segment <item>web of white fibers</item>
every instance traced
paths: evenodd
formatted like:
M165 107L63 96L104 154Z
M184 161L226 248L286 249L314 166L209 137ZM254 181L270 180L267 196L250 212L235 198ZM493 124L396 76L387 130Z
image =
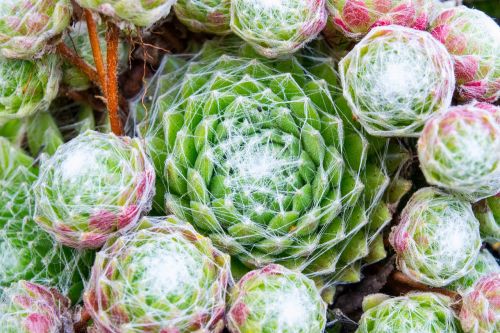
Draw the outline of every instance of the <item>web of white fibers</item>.
M108 0L104 1L88 0L75 0L82 8L88 8L99 12L107 16L111 16L120 20L119 26L126 29L135 29L134 25L147 29L166 16L170 13L171 8L175 2L175 0L154 0L154 2L150 0Z
M450 105L455 83L453 65L450 55L443 46L428 33L398 26L376 27L357 44L354 48L339 64L344 95L356 116L368 132L375 135L390 136L418 136L424 123L433 113L442 111Z
M142 332L146 330L178 329L182 330L198 324L200 329L213 329L218 326L225 303L225 291L229 276L229 259L217 260L226 256L214 249L208 239L204 239L188 225L175 225L163 220L147 218L152 221L151 227L123 235L112 243L104 247L97 257L86 293L95 292L97 308L90 306L91 315L97 319L98 326L112 330L126 330L132 332ZM125 316L121 319L114 316L118 312Z
M51 102L57 95L59 82L61 77L61 72L58 67L59 61L56 55L50 55L34 62L23 60L7 59L0 56L0 125L9 120L29 116L41 110L46 110Z
M151 164L147 158L140 141L121 139L109 134L102 134L91 131L87 131L59 148L52 158L42 160L40 175L34 187L34 192L36 199L36 208L35 215L40 224L57 238L74 247L82 247L78 240L82 240L87 232L93 232L109 234L119 228L117 218L112 228L103 230L101 225L92 225L93 216L99 221L99 217L102 212L119 215L128 207L136 207L135 220L137 221L140 212L149 210L153 184L150 179L153 173ZM133 221L127 227L133 227Z
M491 105L492 110L483 109L479 103L450 108L447 112L436 115L427 123L423 134L419 141L419 159L427 179L431 183L448 189L461 195L474 202L486 197L494 195L500 191L500 108Z
M223 35L227 34L231 32L229 25L230 19L230 12L231 0L219 0L215 1L211 0L179 0L174 5L174 9L177 17L189 27L195 31L200 31Z
M233 32L248 42L260 53L270 58L292 53L317 36L326 23L326 13L325 0L256 0L233 0L231 4L231 27Z
M319 332L323 330L325 323L326 305L317 291L313 282L299 273L287 270L281 272L269 274L263 273L258 273L250 279L238 284L233 292L235 296L231 301L231 306L244 305L248 314L243 326L252 327L258 327L262 329L273 327L276 333L299 332L303 333L312 332ZM238 318L234 317L229 309L228 319L231 328L239 332L244 331L238 322Z
M412 333L455 332L457 329L455 316L450 306L452 301L447 297L439 294L427 293L413 293L405 296L390 298L365 312L361 319L359 329L360 333L377 332L391 332L396 331Z
M203 230L217 245L238 253L238 257L247 259L255 266L262 266L270 262L283 262L302 270L325 254L331 256L328 266L314 271L310 275L339 273L346 267L360 258L343 258L342 267L336 267L339 259L354 235L359 235L355 242L365 242L357 255L367 254L367 247L385 224L377 230L368 230L369 216L377 205L389 182L383 165L380 171L384 181L375 192L373 200L365 202L363 194L365 186L361 177L364 172L368 143L363 133L350 124L349 119L339 118L335 105L329 114L322 111L311 102L301 87L299 97L277 97L270 88L271 82L284 92L293 75L273 69L272 62L228 55L232 51L221 48L218 59L203 59L203 53L184 68L164 76L158 76L149 89L153 89L153 97L145 102L156 101L152 109L146 110L147 138L159 136L158 120L163 118L165 135L175 142L167 150L165 173L171 172L187 183L189 193L179 197L170 193L166 195L167 211L189 221L191 214L205 213L203 220L209 224L209 230ZM295 136L276 127L279 122L278 114L290 112L291 101L301 101L332 122L336 122L340 129L337 145L323 148L333 158L328 167L314 168L316 195L321 198L330 193L331 202L325 208L321 208L321 202L314 202L304 212L295 217L285 200L304 191L303 184L292 182L303 162L300 152L304 150L303 137L305 133L316 135L318 131L299 124L300 133ZM242 232L229 234L230 225L213 216L213 212L224 213L211 202L217 197L211 191L210 184L216 176L223 176L227 192L219 201L232 210ZM194 110L203 110L204 103L215 96L213 108L219 110L214 114L204 116L197 128L206 127L205 132L196 132L189 125ZM255 216L264 209L272 216L282 215L290 219L279 228L273 229L255 221ZM343 146L348 137L359 139L359 166L345 158L346 150L354 148ZM296 60L293 66L299 66L302 78L315 81L322 87L338 93L339 89L314 76ZM343 179L350 179L351 183L348 192L340 193L340 180L327 181L334 171L338 171ZM201 156L189 179L183 163L194 155ZM304 57L304 61L321 64L329 60L321 55ZM249 88L238 88L242 83L259 87L257 92L242 91ZM236 96L231 106L223 105L224 96ZM270 72L258 78L252 75L260 70L260 65ZM380 163L386 153L386 146L374 158ZM176 76L188 68L183 81L176 81ZM229 84L218 88L209 88L225 80ZM193 198L202 204L194 210L192 204ZM214 139L222 130L226 133L220 140ZM293 226L300 221L304 227L297 229ZM219 130L209 127L215 123L219 124ZM191 72L190 68L203 68L198 72ZM322 218L330 222L317 225ZM331 99L329 91L322 98ZM182 117L181 124L172 118ZM189 87L186 99L183 90ZM306 114L304 118L309 121L312 116ZM292 152L299 146L298 155ZM239 125L230 126L236 120ZM208 175L209 183L203 178ZM172 82L180 82L169 87ZM308 235L307 226L312 231ZM267 251L258 250L262 246Z
M0 141L0 267L0 287L22 279L29 279L34 282L55 287L64 294L68 293L76 278L84 276L82 257L89 258L89 253L81 252L65 248L37 226L33 219L34 199L32 195L32 182L37 178L32 167L21 164L18 158L18 152L4 141Z
M430 285L438 287L444 286L460 278L466 274L473 268L481 246L481 241L479 233L479 224L474 215L469 203L455 198L437 190L428 188L416 193L403 212L404 220L403 224L397 227L398 234L402 235L407 233L409 236L407 246L403 253L399 254L398 262L401 270L412 278ZM433 197L424 197L425 192L429 195L431 191L436 191Z
M17 281L7 288L0 289L0 327L7 332L28 332L29 327L26 322L38 323L35 321L40 318L41 325L48 325L50 330L46 331L50 333L61 330L63 326L63 320L62 315L67 310L66 305L59 300L56 295L53 295L51 290L41 285L35 285L43 291L37 294L27 288L25 281ZM35 326L35 329L40 328Z

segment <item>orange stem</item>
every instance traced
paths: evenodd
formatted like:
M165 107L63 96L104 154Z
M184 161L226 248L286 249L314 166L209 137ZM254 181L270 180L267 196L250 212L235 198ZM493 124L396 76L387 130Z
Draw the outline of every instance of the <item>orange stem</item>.
M107 103L111 126L112 131L117 135L123 135L123 131L121 121L119 115L119 104L118 79L117 75L118 67L118 55L119 33L118 27L113 22L108 22L107 45L107 85L106 89L107 93Z
M90 80L99 86L99 77L95 69L91 66L79 56L70 48L61 41L56 47L57 52L65 59L80 70L89 77Z
M94 59L95 64L97 72L99 79L99 84L103 93L104 97L107 98L107 94L106 89L107 89L106 80L106 74L101 50L99 40L97 29L97 26L90 10L84 8L84 12L88 30L89 37Z

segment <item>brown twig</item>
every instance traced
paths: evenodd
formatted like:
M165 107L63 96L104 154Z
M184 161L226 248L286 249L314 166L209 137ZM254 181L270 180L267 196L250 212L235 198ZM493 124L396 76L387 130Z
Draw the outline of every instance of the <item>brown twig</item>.
M85 61L81 57L77 55L75 51L74 51L63 42L57 43L56 50L61 56L88 76L91 81L98 85L100 84L98 75L96 70Z
M106 78L106 73L98 36L97 27L91 11L87 9L84 9L84 13L87 25L90 42L92 50L97 72L99 79L99 85L102 91L105 98L107 98L107 94L106 89L107 89Z
M442 294L447 296L455 300L459 299L459 295L455 292L443 288L439 288L431 287L426 285L415 281L411 279L406 275L398 271L394 271L391 275L389 279L393 285L393 287L400 287L397 289L402 289L403 292L407 292L413 290L421 291L426 292L433 292Z
M112 131L117 135L122 135L123 131L121 121L119 115L119 100L117 68L118 68L118 55L119 33L118 27L113 22L108 22L108 29L106 38L107 40L107 85L106 89L107 95L107 103L111 127Z

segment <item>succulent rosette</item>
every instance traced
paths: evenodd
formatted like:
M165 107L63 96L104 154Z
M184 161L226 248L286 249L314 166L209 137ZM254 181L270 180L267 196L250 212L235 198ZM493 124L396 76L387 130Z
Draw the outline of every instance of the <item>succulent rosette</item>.
M262 333L266 332L285 333L322 333L326 325L326 313L327 307L313 281L298 272L289 270L282 266L273 264L261 269L249 272L237 283L230 293L229 308L227 317L228 327L231 333Z
M33 188L35 199L35 221L64 245L76 248L99 248L113 233L127 231L137 222L141 214L149 210L154 189L154 170L144 150L141 140L124 137L118 137L112 134L103 134L92 131L88 131L59 147L50 159L42 161L39 177Z
M485 199L475 204L473 207L475 214L480 223L480 229L482 238L486 241L493 243L500 242L500 193L496 195Z
M500 273L496 272L482 277L468 292L463 295L462 302L462 307L459 316L462 327L465 333L492 333L500 331Z
M210 33L220 35L224 35L231 32L230 23L230 14L231 0L177 0L173 8L178 19L192 31Z
M82 281L86 278L93 260L93 255L89 252L79 252L56 243L49 234L39 228L32 218L34 202L31 192L32 184L36 179L38 170L34 167L34 160L22 151L11 144L4 138L0 137L0 277L0 287L6 287L20 280L27 280L56 287L76 302L79 298L84 285Z
M495 258L487 249L483 249L479 254L476 261L475 265L471 271L461 278L453 282L445 288L461 292L471 287L482 277L489 274L494 273L500 273L500 266Z
M356 118L370 134L380 136L397 136L414 137L419 135L425 122L435 113L442 111L450 106L455 84L452 59L444 47L427 32L392 25L384 27L378 27L370 31L339 64L339 69L344 95Z
M94 66L94 60L86 23L83 21L78 21L67 32L64 37L64 41L67 46L75 50L78 55L89 64ZM78 91L90 88L91 82L88 76L76 67L66 62L63 65L63 72L62 83L63 83L72 89ZM120 41L118 53L119 55L119 64L121 69L126 68L129 57L127 45L122 41ZM98 26L98 34L101 50L105 55L107 46L105 36L106 31L104 23Z
M0 3L0 56L8 58L27 59L39 58L49 48L48 43L62 34L62 33L70 23L72 12L71 0L2 0Z
M0 125L10 120L29 116L39 111L48 109L51 102L57 95L61 76L60 64L57 56L49 55L35 61L8 59L0 57Z
M153 333L174 332L182 333L195 332L221 332L224 326L225 300L226 288L230 278L229 256L215 249L209 239L198 234L192 226L172 216L164 218L143 218L133 232L111 239L97 255L90 280L84 298L85 304L100 332L149 332Z
M175 2L175 0L75 0L81 7L89 9L113 18L124 24L129 25L131 24L143 28L148 28L169 14L172 6Z
M379 26L398 25L420 30L426 30L429 23L429 15L434 3L434 0L327 0L327 6L329 15L329 19L335 26L339 30L348 37L358 39L367 34L371 29Z
M225 39L207 42L202 51L183 67L175 58L167 57L160 72L147 90L156 94L146 97L148 110L141 110L142 103L137 103L135 113L157 169L157 183L164 187L166 210L193 224L202 233L209 236L217 246L233 256L250 268L260 268L272 262L306 271L310 274L335 274L338 279L347 268L350 281L359 279L359 270L365 257L374 262L385 254L380 231L390 219L392 210L383 195L389 184L388 164L398 166L397 158L384 160L391 146L386 139L369 137L353 122L349 109L338 95L337 78L331 59L313 51L284 60L269 60L262 57L252 58L255 54L251 47L238 41Z
M325 0L231 0L231 27L232 31L254 47L258 53L270 58L274 58L293 53L304 46L308 42L317 37L326 24L326 13Z
M392 298L386 295L376 294L365 297L363 304L364 312L360 320L356 333L377 333L381 332L390 333L408 332L431 333L439 332L442 333L455 333L460 332L460 325L454 314L452 307L452 301L449 297L435 293L425 292L427 293L411 293L404 296L396 297Z
M479 103L475 102L471 104L453 107L442 113L436 115L427 122L418 143L418 154L421 168L427 181L431 184L442 187L473 202L497 194L500 190L500 138L500 108L486 103Z
M397 254L396 260L398 268L412 279L436 287L445 286L469 273L475 265L481 246L481 241L479 231L479 224L472 211L471 205L467 202L434 188L422 188L414 194L402 212L399 224L393 228L390 237L390 241Z
M4 289L0 295L0 325L2 332L9 333L53 333L66 332L66 329L72 329L71 324L71 318L69 312L70 300L66 298L55 289L36 284L26 281L19 281L9 287Z
M430 31L435 38L444 44L453 58L455 65L455 71L458 95L463 100L476 100L494 103L500 96L500 28L495 21L483 12L463 6L444 9L431 23Z

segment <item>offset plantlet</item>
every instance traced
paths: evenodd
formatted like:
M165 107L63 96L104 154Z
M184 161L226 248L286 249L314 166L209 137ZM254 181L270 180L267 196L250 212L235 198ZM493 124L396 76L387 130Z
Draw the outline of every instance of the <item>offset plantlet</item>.
M32 184L36 180L38 171L34 166L34 160L18 148L14 147L5 139L0 137L0 268L0 287L6 287L20 280L27 280L56 287L75 301L79 300L83 286L83 282L93 261L93 255L88 252L79 252L62 246L54 241L52 237L38 226L32 218L34 203L34 199L32 195Z
M64 41L69 48L74 49L76 53L90 65L94 66L94 60L86 23L81 20L73 25L69 31L65 34ZM63 66L63 74L62 83L74 90L85 90L91 87L91 81L88 76L79 69L66 61ZM120 42L118 52L120 57L119 62L122 69L126 67L129 59L128 54L128 49L124 42ZM105 36L106 30L104 24L100 24L98 27L100 50L106 55L106 41Z
M241 278L231 292L229 303L230 308L227 317L228 327L231 333L263 333L267 332L282 333L320 333L324 331L326 324L326 313L327 305L322 299L313 281L307 278L300 273L289 270L279 265L269 265L259 270L251 271Z
M170 68L179 68L176 58L167 58L164 64L166 74L160 74L147 90L157 93L150 100L152 104L140 126L147 141L159 175L165 175L162 184L166 189L165 202L167 211L189 222L214 241L215 245L237 258L250 268L260 268L272 262L303 270L312 275L334 274L338 280L345 269L350 269L350 277L358 278L362 260L373 250L383 248L379 231L390 219L391 211L381 197L390 182L383 160L389 147L387 140L369 137L352 122L349 110L340 99L336 105L332 98L338 91L332 59L317 53L307 53L284 60L269 60L262 58L252 58L255 54L251 47L238 41L225 39L208 42L200 53L181 69L169 73ZM138 119L142 116L142 110L136 110Z
M436 115L427 122L418 143L418 152L421 168L428 182L446 189L473 202L497 194L500 190L500 138L500 108L486 103L475 103L469 105L452 107L448 111Z
M444 47L428 33L398 26L378 27L370 31L339 64L340 77L342 81L343 93L357 119L370 134L380 136L393 136L416 137L420 134L424 124L433 114L444 110L450 106L455 84L452 59Z
M326 15L325 0L231 0L231 27L234 33L253 46L258 53L270 58L274 58L293 53L304 46L308 42L317 37L326 24Z
M429 13L433 5L433 0L394 0L390 1L384 0L327 0L327 6L329 14L329 20L334 24L336 28L344 33L347 37L358 39L367 34L371 29L379 26L398 25L420 30L426 30L429 23Z
M70 22L72 13L72 6L70 0L2 0L0 3L0 56L8 58L27 59L39 58L49 49L51 48L57 38L66 29Z
M110 240L97 255L91 278L84 297L85 304L99 332L142 332L146 331L154 333L171 332L221 332L224 327L224 320L226 288L230 278L229 256L215 249L209 239L200 235L188 224L171 216L166 218L156 219L144 218L133 232Z
M149 211L154 190L154 170L146 155L141 140L124 137L118 137L112 134L103 134L92 131L87 131L60 147L50 159L42 161L39 177L33 188L36 202L35 221L64 245L77 248L98 248L116 232L129 230L138 220L141 213Z
M57 290L40 285L25 281L18 281L8 288L4 289L0 295L0 325L2 332L11 333L50 333L65 332L71 328L71 318L69 311L70 301L59 293Z
M482 238L486 241L492 243L500 242L500 194L485 199L477 203L473 206L474 212L476 216L480 223L480 229Z
M481 245L481 241L479 233L479 224L474 215L470 204L457 198L433 188L422 188L414 194L402 212L399 224L393 228L390 237L390 241L397 254L397 265L400 270L414 280L436 287L445 286L469 273L473 268L478 256Z
M500 96L500 63L498 59L500 52L500 28L494 20L481 11L462 6L444 9L431 23L430 31L434 37L444 44L453 58L455 65L455 71L458 95L463 100L476 100L494 103Z
M61 74L58 57L50 55L34 61L8 59L0 57L0 125L10 120L29 116L39 111L48 109L51 102L57 96Z
M173 0L75 0L80 6L113 18L123 25L134 25L143 28L148 28L169 14L171 8L175 1Z
M220 35L224 35L231 32L230 23L230 14L231 0L178 0L174 5L174 10L178 19L192 31L210 33Z
M460 332L460 325L451 307L452 303L451 299L443 295L435 293L411 293L404 296L392 298L386 295L376 294L365 297L363 301L363 310L365 311L362 316L356 333L403 332L434 333L436 332L445 333L453 333Z
M496 259L487 249L483 249L479 254L473 269L469 272L463 277L455 281L446 287L449 289L457 291L462 292L473 286L480 278L486 275L493 273L500 273L500 267Z
M459 317L463 330L467 333L492 333L500 331L500 273L496 272L483 277L462 297L462 306Z

